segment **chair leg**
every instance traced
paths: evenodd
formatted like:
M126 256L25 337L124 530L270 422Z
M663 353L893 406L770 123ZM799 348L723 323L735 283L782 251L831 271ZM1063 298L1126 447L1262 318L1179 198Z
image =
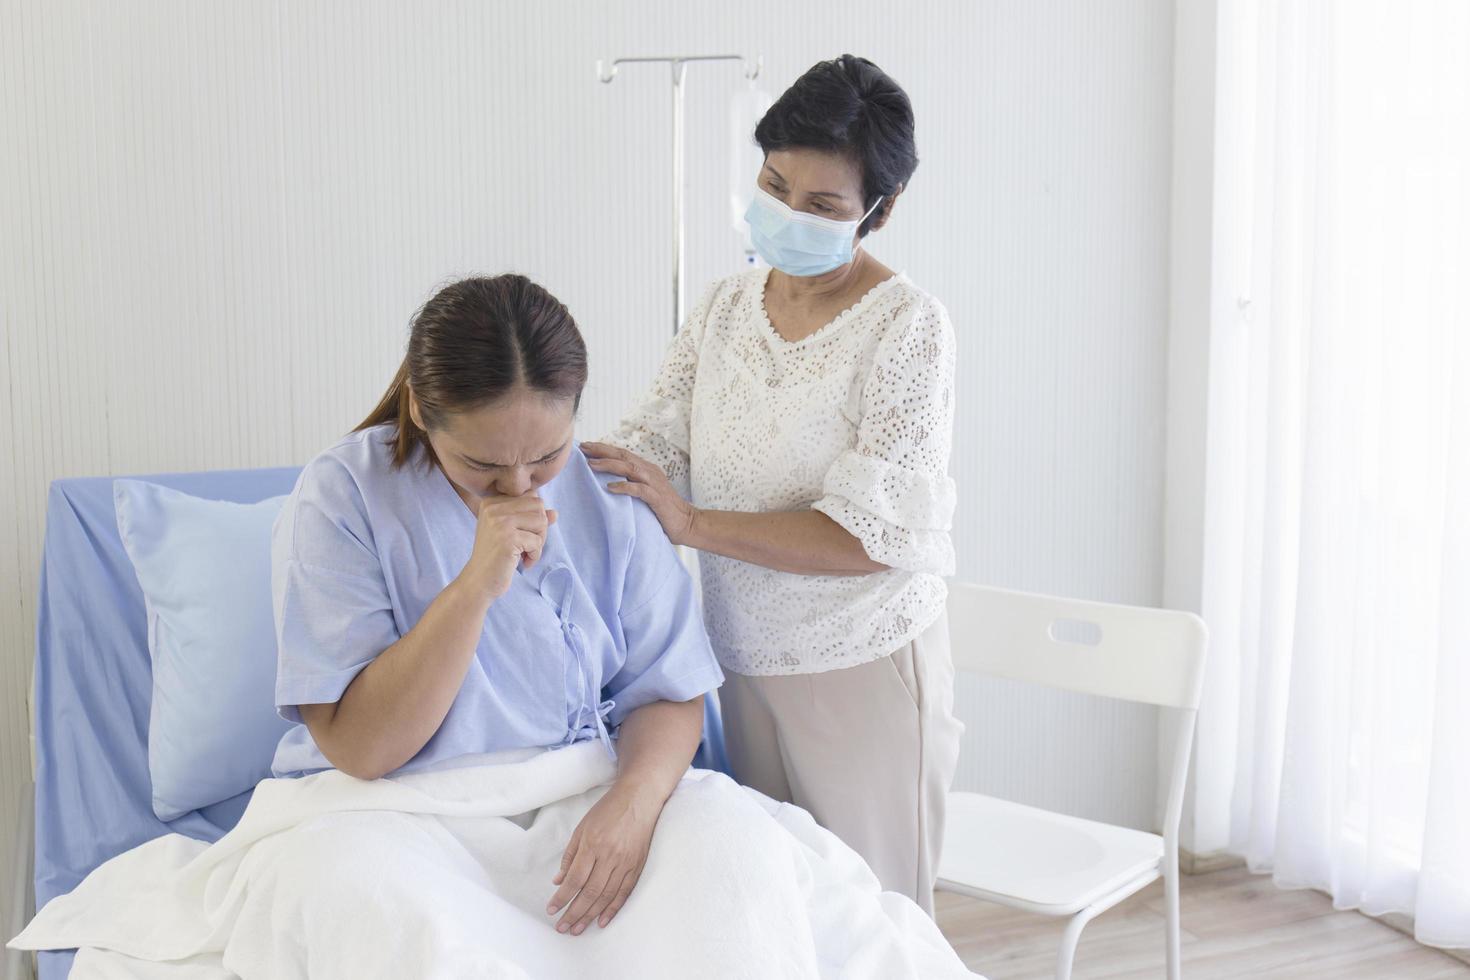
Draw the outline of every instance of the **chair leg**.
M1057 959L1056 980L1070 980L1075 952L1083 929L1092 917L1087 909L1075 915L1069 920L1063 935Z
M1168 980L1180 980L1181 972L1179 885L1180 887L1178 861L1165 864L1164 873L1166 900L1166 964Z

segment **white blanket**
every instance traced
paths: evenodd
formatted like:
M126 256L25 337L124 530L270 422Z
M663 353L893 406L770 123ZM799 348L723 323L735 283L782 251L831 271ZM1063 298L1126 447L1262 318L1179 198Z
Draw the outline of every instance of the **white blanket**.
M80 948L71 980L134 976L187 980L408 977L583 978L872 978L876 980L972 978L931 920L907 898L882 890L862 859L798 808L776 803L716 773L691 769L664 808L640 882L614 922L576 937L557 933L546 909L559 859L575 825L610 783L614 770L598 744L589 742L512 763L481 765L365 782L332 770L299 779L263 781L237 827L212 846L175 834L152 840L103 864L70 893L50 901L10 946L25 949Z

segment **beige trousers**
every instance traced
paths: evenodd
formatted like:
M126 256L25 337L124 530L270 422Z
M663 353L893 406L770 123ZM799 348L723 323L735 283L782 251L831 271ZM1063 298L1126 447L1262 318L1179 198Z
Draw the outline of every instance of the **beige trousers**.
M737 780L773 798L800 806L865 858L885 889L905 894L933 915L933 890L943 839L946 797L954 777L963 725L953 716L953 671L946 615L942 614L926 631L888 656L858 666L819 673L754 677L730 672L719 693L729 759Z

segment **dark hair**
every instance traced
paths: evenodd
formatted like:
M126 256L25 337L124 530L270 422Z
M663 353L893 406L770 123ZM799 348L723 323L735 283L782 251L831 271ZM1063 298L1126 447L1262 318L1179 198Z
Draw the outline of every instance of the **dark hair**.
M764 154L791 147L838 151L848 155L858 163L862 172L864 212L882 196L886 198L885 204L858 227L863 236L891 205L892 196L907 184L918 164L914 135L914 119L910 101L902 87L869 60L844 53L840 58L815 64L781 95L757 124L754 135Z
M425 432L413 423L409 410L410 389L417 400L425 426L438 429L447 414L473 409L497 399L518 385L558 398L571 398L576 404L587 379L586 347L569 310L546 290L523 275L466 278L440 289L414 316L405 357L387 392L356 431L391 422L397 424L393 466L402 466L421 445L428 459L437 463Z

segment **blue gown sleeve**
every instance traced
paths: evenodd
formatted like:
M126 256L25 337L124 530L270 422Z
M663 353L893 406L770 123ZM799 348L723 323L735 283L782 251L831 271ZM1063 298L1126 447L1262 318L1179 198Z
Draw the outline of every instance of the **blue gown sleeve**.
M634 529L619 610L627 658L621 669L604 685L605 696L616 702L608 718L613 726L621 723L632 710L655 701L687 701L718 688L725 678L713 653L702 620L692 580L651 510L643 502L633 501Z
M324 457L309 464L275 526L272 539L272 584L278 646L276 701L279 716L299 724L298 704L337 702L358 673L400 637L383 571L375 550L363 498L355 480L339 462Z

